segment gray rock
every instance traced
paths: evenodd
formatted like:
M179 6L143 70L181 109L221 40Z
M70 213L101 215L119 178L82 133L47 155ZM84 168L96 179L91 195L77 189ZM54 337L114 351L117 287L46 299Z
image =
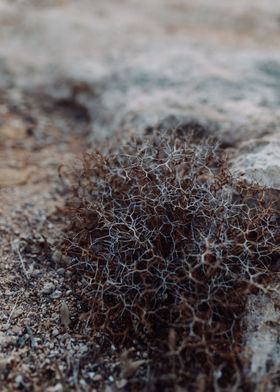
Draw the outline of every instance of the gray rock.
M279 293L276 294L276 289L273 295L268 295L260 292L258 295L250 295L248 299L247 310L247 314L244 325L245 327L244 341L245 347L245 356L249 359L247 372L253 380L261 385L265 385L271 382L271 378L267 376L267 370L272 362L275 367L280 367L279 353L280 349L279 340L280 334L278 313L275 310L276 304L279 303ZM274 387L265 389L272 391ZM261 389L256 390L261 391Z
M63 256L61 252L62 251L56 250L55 250L52 255L52 258L53 262L57 263L58 265L61 261Z
M59 330L56 328L55 327L52 331L52 336L55 337L58 335L59 335Z
M51 282L46 282L48 283L45 283L41 291L42 294L48 295L52 293L55 289L55 285Z
M1 81L6 85L12 82L17 87L32 94L45 94L54 104L64 99L72 99L88 113L92 131L90 138L93 142L120 129L135 129L141 131L147 126L162 121L166 116L174 115L178 122L195 120L207 125L221 137L233 142L261 136L266 132L279 134L280 106L280 83L279 26L280 3L274 1L256 0L225 2L221 0L207 1L177 0L173 2L143 0L137 4L131 0L101 2L97 0L64 1L55 6L52 1L44 3L44 11L32 1L26 1L22 7L6 0L0 0L0 35L1 39L0 58Z
M280 140L262 139L264 140L253 140L243 146L238 152L237 157L233 159L232 170L233 174L237 177L241 177L250 182L255 182L263 186L274 189L280 190Z
M58 274L62 276L65 274L65 269L63 268L58 268L57 271Z
M18 388L22 387L24 384L24 380L22 375L20 374L19 374L15 377L15 381L17 388Z
M59 290L55 290L51 295L50 297L53 299L57 299L61 297L62 296L62 292Z

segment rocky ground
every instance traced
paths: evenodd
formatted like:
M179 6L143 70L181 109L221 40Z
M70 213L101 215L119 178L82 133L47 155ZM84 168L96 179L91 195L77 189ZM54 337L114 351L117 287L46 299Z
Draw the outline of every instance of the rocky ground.
M53 0L0 0L0 255L0 376L1 390L65 391L70 389L83 391L123 389L126 381L112 346L110 359L97 357L98 350L88 338L86 309L80 309L72 296L67 265L56 251L63 223L60 217L64 188L58 169L78 159L86 149L115 134L141 132L147 127L160 122L166 127L192 122L200 123L220 139L230 156L232 169L235 175L253 179L275 190L280 190L280 128L280 55L278 50L280 35L280 6L273 0L236 1L231 3L220 0L173 0L135 1ZM250 375L259 382L259 390L273 390L271 380L279 368L279 342L278 317L274 302L263 294L260 298L249 298L244 350L251 359ZM91 356L93 360L89 366L86 359Z

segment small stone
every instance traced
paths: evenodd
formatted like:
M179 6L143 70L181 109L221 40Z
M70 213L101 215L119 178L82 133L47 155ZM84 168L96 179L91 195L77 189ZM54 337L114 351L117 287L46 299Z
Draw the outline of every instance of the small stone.
M81 379L79 382L79 383L82 387L82 390L88 390L88 386L85 380ZM96 391L97 392L96 390L97 389L91 389L91 392L92 392Z
M65 269L63 268L59 268L57 271L58 274L60 275L64 275L65 271Z
M0 358L0 372L1 374L3 370L4 371L8 364L9 364L10 360L5 358Z
M45 283L42 290L41 291L42 294L46 294L47 295L52 293L55 289L55 285L51 282L46 282L48 283Z
M52 350L54 347L54 342L50 342L48 345L48 347Z
M99 374L98 374L93 377L93 381L100 381L104 378Z
M64 388L62 384L60 383L57 384L53 387L48 388L48 390L46 391L51 392L63 392Z
M55 290L51 295L50 297L53 299L57 299L61 297L62 296L62 292L59 290Z
M84 353L88 352L88 348L85 344L81 344L79 347L79 353L82 354L86 354Z
M24 385L24 383L22 375L20 375L20 374L16 376L15 381L16 385L18 388Z
M22 315L22 313L23 315L25 311L24 310L22 307L17 307L12 314L11 319L15 319Z
M6 334L2 332L0 332L0 350L9 346L10 345L15 345L17 342L18 337L16 336L11 336Z
M63 300L60 310L60 314L61 322L67 330L69 328L70 320L70 314L68 306L66 302L64 301Z
M56 250L55 250L52 255L52 261L56 263L60 263L60 260L61 262L63 256L61 252L62 251Z
M30 272L30 276L33 278L36 278L41 276L42 275L42 271L38 270L33 270L35 271Z
M15 325L11 327L11 330L13 333L18 335L19 334L22 332L22 328L16 325Z
M127 380L125 379L120 379L122 380L117 380L116 383L117 388L120 389L124 388L127 384Z
M67 266L71 265L71 257L63 255L62 258L61 264L65 266Z
M57 337L55 336L59 335L59 332L57 328L54 328L52 331L52 336Z
M63 267L65 267L71 264L71 258L69 256L63 255L61 251L59 250L55 250L52 255L52 261L57 264Z

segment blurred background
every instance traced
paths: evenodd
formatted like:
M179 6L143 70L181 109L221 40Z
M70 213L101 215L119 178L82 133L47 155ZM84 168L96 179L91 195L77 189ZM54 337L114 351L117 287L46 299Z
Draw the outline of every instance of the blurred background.
M238 0L234 1L212 0L144 0L140 2L135 0L0 0L0 140L2 145L0 153L6 169L9 161L17 166L19 154L24 159L20 146L24 146L24 151L40 151L40 156L45 151L47 162L52 155L54 165L65 157L61 154L80 151L115 133L128 131L141 132L147 127L161 122L167 126L191 122L197 122L205 126L230 146L235 146L242 141L250 141L268 136L274 140L279 139L280 102L280 3L273 0ZM39 165L35 157L29 155L29 166Z

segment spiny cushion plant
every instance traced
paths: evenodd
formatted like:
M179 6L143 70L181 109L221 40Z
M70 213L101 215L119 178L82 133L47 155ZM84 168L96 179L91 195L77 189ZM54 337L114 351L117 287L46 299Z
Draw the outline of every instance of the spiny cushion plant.
M72 190L67 209L72 221L66 248L67 254L71 256L77 276L83 276L84 299L92 308L91 331L103 334L118 347L129 347L137 343L147 353L150 360L139 377L150 389L171 389L182 387L191 390L210 390L222 388L237 389L244 382L239 352L242 338L242 319L247 293L259 290L270 277L270 266L275 255L279 253L279 229L274 210L265 197L265 190L233 179L228 169L223 155L215 143L204 141L199 145L192 142L192 138L179 132L154 133L132 140L123 145L111 147L101 152L97 150L84 156L83 167L75 171Z

